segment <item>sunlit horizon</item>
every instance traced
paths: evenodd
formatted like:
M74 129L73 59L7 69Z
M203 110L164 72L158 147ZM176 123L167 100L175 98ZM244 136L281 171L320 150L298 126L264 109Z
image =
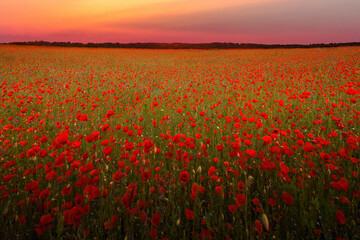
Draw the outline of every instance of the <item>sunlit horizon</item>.
M303 1L293 0L289 1L279 0L247 0L243 1L229 0L224 1L212 0L200 0L196 1L182 0L139 0L128 2L120 2L112 0L101 1L97 0L54 1L38 0L31 1L21 0L15 0L0 3L0 43L20 41L78 42L85 43L117 42L121 43L140 42L152 42L171 43L175 42L194 43L223 42L277 44L299 44L322 43L355 42L360 41L360 16L357 12L360 8L360 2L355 0L321 0L314 2L307 0Z

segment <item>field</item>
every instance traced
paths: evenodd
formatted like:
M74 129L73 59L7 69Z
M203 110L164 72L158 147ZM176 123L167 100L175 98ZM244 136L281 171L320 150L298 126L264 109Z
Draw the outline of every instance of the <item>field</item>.
M262 50L151 50L26 47L0 45L0 234L7 239L295 239L360 239L360 119L360 47L314 49Z

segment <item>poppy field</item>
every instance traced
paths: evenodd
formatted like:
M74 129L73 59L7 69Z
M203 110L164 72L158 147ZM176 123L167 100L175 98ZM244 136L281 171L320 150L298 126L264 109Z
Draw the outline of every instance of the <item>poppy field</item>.
M15 46L0 46L0 235L9 239L360 239L360 47L271 50L179 50L103 49Z

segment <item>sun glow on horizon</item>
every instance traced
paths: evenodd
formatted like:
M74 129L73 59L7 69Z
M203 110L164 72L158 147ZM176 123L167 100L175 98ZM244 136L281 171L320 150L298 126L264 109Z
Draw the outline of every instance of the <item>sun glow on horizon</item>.
M282 38L282 42L300 42L339 41L353 41L360 40L360 18L355 10L360 4L354 0L344 0L355 6L351 8L342 6L338 7L340 0L319 0L316 4L308 0L303 1L295 0L291 1L279 0L248 0L244 1L232 0L221 1L217 0L141 0L122 2L111 0L85 0L65 1L55 0L51 1L43 0L14 0L0 3L0 42L41 40L50 41L79 41L83 42L92 41L100 42L105 41L119 42L138 41L158 41L162 42L173 41L198 42L224 41L241 42L261 42L268 43L279 42ZM328 7L327 11L318 13L317 10L324 8ZM338 15L342 19L340 23L333 17Z

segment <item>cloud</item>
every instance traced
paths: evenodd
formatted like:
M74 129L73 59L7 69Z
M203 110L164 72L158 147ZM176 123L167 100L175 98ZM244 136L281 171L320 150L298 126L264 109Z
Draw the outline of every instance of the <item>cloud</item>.
M360 30L360 17L355 8L349 8L349 3L360 7L360 2L346 1L342 1L339 7L340 1L330 0L329 1L321 0L315 2L309 1L283 1L260 3L254 5L242 6L244 5L207 10L200 10L196 12L173 14L165 14L148 17L140 17L136 19L116 21L112 22L104 23L104 27L115 28L132 28L141 30L148 29L159 31L167 31L169 32L176 31L210 33L229 34L278 34L286 32L290 34L294 32L315 33L313 34L334 32L338 31L340 33L345 31L353 33L356 38L360 33L356 34L355 30Z

